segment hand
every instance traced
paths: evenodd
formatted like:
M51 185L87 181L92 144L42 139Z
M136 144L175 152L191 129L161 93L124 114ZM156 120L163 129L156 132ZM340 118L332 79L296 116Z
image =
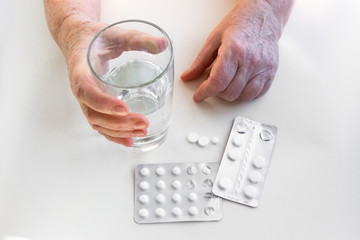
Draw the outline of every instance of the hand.
M105 93L98 87L92 74L88 66L86 56L88 47L91 40L97 32L104 28L104 24L93 22L91 27L97 31L81 36L77 36L76 39L82 39L72 49L71 53L67 57L67 61L71 86L73 93L79 102L82 110L85 116L92 127L109 140L123 145L129 147L133 145L132 137L142 137L146 135L149 123L145 116L135 113L130 113L127 105L122 101ZM101 64L105 60L105 64L102 64L102 68L107 68L106 60L118 57L123 51L134 50L141 50L153 53L161 52L166 48L167 44L165 39L153 37L138 31L128 30L114 31L109 32L104 39L104 50L98 56L102 59Z
M278 65L278 46L277 42L280 36L282 25L270 5L265 0L255 1L250 0L239 1L234 9L224 18L210 34L205 44L195 60L187 71L183 73L181 77L183 81L191 81L201 76L208 67L212 66L209 77L203 82L194 94L194 101L198 102L212 96L217 96L228 101L233 101L237 99L248 101L252 100L264 94L269 88L275 75Z

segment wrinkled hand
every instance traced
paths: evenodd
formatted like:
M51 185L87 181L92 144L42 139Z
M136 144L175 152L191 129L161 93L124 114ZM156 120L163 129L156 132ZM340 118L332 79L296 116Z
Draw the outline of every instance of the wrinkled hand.
M191 81L201 76L208 67L212 66L209 77L203 82L194 94L194 101L198 102L212 96L217 96L228 101L233 101L237 99L248 101L252 100L264 94L269 88L274 78L278 65L278 46L277 42L281 33L281 25L278 20L271 7L267 2L261 0L259 1L239 1L235 7L217 26L210 34L205 44L194 61L191 66L181 77L183 81Z
M145 116L135 113L130 113L126 103L105 93L97 86L95 77L92 74L88 66L86 56L88 47L91 40L97 32L104 28L104 24L94 22L96 32L76 38L83 40L77 43L73 48L72 53L67 58L67 62L72 91L78 101L85 116L92 127L109 140L123 145L129 147L133 145L132 137L142 137L146 135L149 123ZM141 50L153 53L159 52L165 49L167 43L162 39L156 38L140 32L131 30L125 31L113 31L109 33L104 41L106 45L103 52L99 56L108 60L119 56L123 51L134 50ZM101 66L106 68L108 66Z

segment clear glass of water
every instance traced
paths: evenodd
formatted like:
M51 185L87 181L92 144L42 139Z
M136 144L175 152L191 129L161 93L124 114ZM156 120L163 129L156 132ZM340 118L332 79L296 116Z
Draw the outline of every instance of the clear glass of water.
M166 32L159 27L152 23L140 20L126 20L110 25L98 33L94 38L89 46L87 58L89 66L96 79L98 86L108 94L117 98L125 102L128 106L130 112L139 113L145 116L149 121L148 136L133 138L133 147L129 149L135 152L145 152L153 149L162 144L165 140L170 120L173 88L174 84L174 64L173 49L171 41Z

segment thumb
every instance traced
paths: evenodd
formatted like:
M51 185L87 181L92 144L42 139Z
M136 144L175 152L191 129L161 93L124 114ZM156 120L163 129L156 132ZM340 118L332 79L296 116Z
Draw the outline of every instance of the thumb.
M73 70L71 78L71 84L72 90L74 94L78 101L86 105L94 110L105 114L116 115L120 115L124 116L128 114L129 110L127 104L121 100L107 94L101 89L97 85L95 81L99 81L93 77L87 65L86 61L82 61L82 63Z

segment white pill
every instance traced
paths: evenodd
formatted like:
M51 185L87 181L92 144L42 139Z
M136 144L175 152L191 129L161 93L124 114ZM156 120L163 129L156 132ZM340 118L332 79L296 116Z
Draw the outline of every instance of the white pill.
M194 202L198 200L198 197L196 193L192 192L188 195L188 199L192 202Z
M199 137L200 136L196 133L194 132L190 133L189 133L187 137L187 140L191 143L196 143L198 141Z
M220 141L218 137L213 137L211 140L212 144L217 145L215 144L219 143L219 141Z
M252 186L247 186L244 191L244 193L247 197L251 199L255 199L258 195L258 189L256 187Z
M231 185L231 181L230 179L226 177L222 177L219 181L218 184L219 188L223 190L226 190L230 188L232 184Z
M139 183L139 185L140 189L144 190L148 190L150 186L148 182L147 181L143 181Z
M155 210L155 214L159 217L164 217L166 214L165 210L162 208L158 208Z
M208 137L203 136L199 138L198 141L198 145L202 147L206 147L209 143L210 141Z
M197 216L199 213L198 207L197 209L195 206L193 206L188 209L188 213L192 216Z
M180 194L176 193L174 193L172 197L173 202L178 203L180 203L182 200L182 198Z
M146 167L144 167L140 169L140 174L143 176L148 176L150 174L150 170Z
M176 190L181 188L181 182L177 180L176 180L172 182L172 187Z
M165 169L162 167L158 167L155 171L158 176L163 176L165 173Z
M242 135L235 135L232 140L233 145L237 147L241 147L244 143L244 140Z
M139 198L139 202L144 203L142 204L147 204L149 201L149 197L148 196L143 194L144 195L140 195Z
M142 208L142 209L139 210L139 216L143 218L148 218L149 217L149 213L147 209Z
M255 168L261 169L262 168L266 165L266 162L264 158L265 157L259 156L257 157L253 160L253 164Z
M253 183L255 184L260 182L262 177L261 176L260 172L256 171L253 171L249 173L249 180Z
M238 149L235 148L231 149L228 153L228 158L233 161L239 160L238 159L240 156L240 151Z
M158 194L155 198L158 203L164 203L166 201L166 197L162 194Z
M166 185L164 181L163 180L159 180L156 184L156 188L160 190L164 189Z
M181 215L182 215L182 210L178 207L174 207L172 210L172 214L177 217Z
M174 175L178 175L181 174L181 168L176 166L176 168L175 166L172 170L172 174Z

